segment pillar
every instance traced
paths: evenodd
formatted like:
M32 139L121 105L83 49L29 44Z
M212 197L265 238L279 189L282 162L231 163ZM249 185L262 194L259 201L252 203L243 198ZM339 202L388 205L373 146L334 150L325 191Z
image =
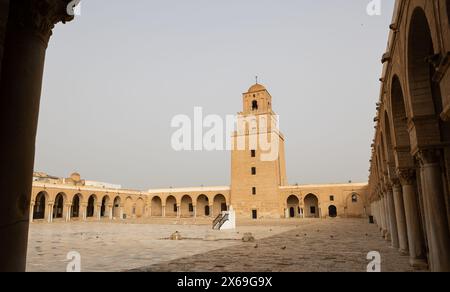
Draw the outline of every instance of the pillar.
M120 215L120 220L123 220L124 219L124 215L123 206L120 206L120 213L119 211Z
M82 221L86 221L87 219L87 205L83 204L80 204L80 209L79 211L81 216L80 216L82 219Z
M425 247L423 234L421 226L419 209L417 199L417 191L415 185L415 170L413 169L398 170L398 174L402 186L403 198L405 210L405 216L406 220L408 241L410 260L410 264L414 267L424 269L427 267L425 252Z
M212 203L210 206L209 204L210 217L213 217L214 219L214 210L213 206L214 206Z
M50 0L45 2L46 6L39 0L27 0L17 1L9 1L9 8L8 25L4 40L3 56L1 65L0 94L1 103L0 114L0 132L3 138L0 144L0 177L1 202L0 207L0 271L25 271L29 223L30 201L32 189L32 180L35 150L35 143L43 72L46 48L55 23L71 20L66 11L68 0Z
M166 206L164 205L162 205L162 217L166 217Z
M109 212L109 220L113 220L113 209L114 211L113 205L110 205L108 206L109 210L108 208Z
M381 225L381 229L382 237L385 238L386 238L388 232L387 229L386 218L386 214L384 200L384 195L381 195L380 202L380 211Z
M389 184L387 187L386 199L388 204L388 211L389 223L391 239L391 243L393 248L397 249L399 248L399 244L398 233L396 217L395 208L392 186Z
M101 204L96 206L96 210L94 210L94 216L96 216L97 220L100 221L101 219L101 209L102 205Z
M404 205L402 188L400 182L397 180L393 182L393 189L394 205L397 225L399 245L399 250L402 255L408 255L408 242L406 222Z
M176 213L177 218L180 218L181 216L181 205L178 205L177 203L177 215Z
M197 216L197 206L195 205L193 205L193 208L194 218L198 217Z
M53 221L53 211L54 211L53 209L54 205L53 203L49 203L48 206L47 219L48 223L52 223Z
M419 151L417 157L420 163L422 180L424 207L424 211L427 222L427 238L429 250L429 262L431 271L440 272L450 272L450 235L446 211L445 194L442 177L442 171L439 158L441 153L437 150L432 149L430 150Z
M65 219L66 222L70 222L71 218L71 204L66 204Z
M29 218L30 223L32 223L34 218L33 219L34 213L34 203L31 203L30 207Z

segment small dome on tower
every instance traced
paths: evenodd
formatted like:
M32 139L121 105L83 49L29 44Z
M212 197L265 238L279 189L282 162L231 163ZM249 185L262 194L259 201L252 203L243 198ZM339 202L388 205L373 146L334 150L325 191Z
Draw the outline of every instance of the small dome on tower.
M248 91L249 93L263 91L267 89L262 85L257 83L256 84L250 87Z

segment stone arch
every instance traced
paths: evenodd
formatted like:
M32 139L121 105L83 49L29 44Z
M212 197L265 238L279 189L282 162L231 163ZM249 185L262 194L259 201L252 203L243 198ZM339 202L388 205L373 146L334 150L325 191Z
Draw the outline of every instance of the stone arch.
M300 216L300 202L299 198L295 195L291 195L287 198L287 202L288 218L295 218Z
M127 219L129 219L133 217L134 213L133 211L135 211L133 206L133 202L131 197L129 196L125 199L124 210L124 217Z
M114 199L113 206L113 218L118 218L122 219L121 216L121 198L118 194Z
M182 217L192 217L194 216L193 201L191 197L191 196L186 194L182 197L180 205L180 213Z
M338 211L336 206L334 205L330 205L328 208L328 216L331 218L336 218L338 215Z
M307 218L320 218L319 201L318 197L314 194L311 193L304 197L304 207L305 205L304 212L304 216Z
M228 210L227 203L225 196L221 194L217 194L214 198L213 203L213 216L217 216L222 213L220 212L226 211Z
M65 213L64 210L64 205L67 199L66 200L67 197L65 193L60 192L60 193L57 194L54 200L53 209L53 219L57 219L64 218Z
M93 194L89 196L86 209L86 217L88 218L93 217L95 216L97 201L97 196L94 194Z
M154 196L151 201L151 215L157 217L163 216L162 215L162 201L160 197L158 196Z
M81 202L83 201L83 198L81 194L78 193L74 195L72 199L71 212L70 217L73 218L78 218L81 216L80 211Z
M210 216L209 198L206 195L202 194L197 197L197 207L196 205L197 216Z
M46 205L48 201L48 195L45 191L41 191L36 195L34 203L33 214L33 219L38 220L47 218L46 217Z
M101 210L100 209L101 215L99 216L104 217L109 217L110 211L110 197L108 195L104 195L102 199Z
M421 8L417 6L412 13L408 34L407 47L407 70L411 109L413 117L422 116L435 116L437 114L435 107L436 102L433 97L433 88L431 79L431 75L434 70L433 65L434 48L433 41L429 24L425 11Z
M177 215L178 208L177 203L177 201L175 197L171 195L166 198L165 211L165 215L168 217L176 217Z
M392 79L391 86L390 102L391 106L391 133L392 143L395 148L394 152L395 156L396 167L413 167L413 160L411 154L410 155L411 149L410 140L407 121L408 120L407 111L405 104L405 99L404 92L402 88L402 85L398 76L394 75Z
M145 203L143 198L141 197L139 197L136 202L135 210L135 214L137 218L142 218L144 216L145 212Z

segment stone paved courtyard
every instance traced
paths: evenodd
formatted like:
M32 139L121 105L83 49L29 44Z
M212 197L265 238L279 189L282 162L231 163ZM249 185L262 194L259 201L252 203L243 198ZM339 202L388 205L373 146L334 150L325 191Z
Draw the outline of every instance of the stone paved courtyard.
M65 271L67 263L66 256L71 250L81 253L82 271L185 271L194 272L212 271L216 272L317 271L365 271L367 265L366 254L371 251L379 251L382 257L382 271L412 271L408 264L408 257L402 256L388 245L380 236L376 226L367 224L367 220L351 219L336 219L334 220L289 220L251 221L241 222L237 230L224 232L210 230L209 220L192 226L190 221L163 220L146 222L118 223L90 222L86 223L56 223L50 224L40 223L31 225L28 255L27 271ZM256 242L244 243L240 240L245 232L250 232L256 237ZM174 231L178 231L187 239L179 241L166 240Z

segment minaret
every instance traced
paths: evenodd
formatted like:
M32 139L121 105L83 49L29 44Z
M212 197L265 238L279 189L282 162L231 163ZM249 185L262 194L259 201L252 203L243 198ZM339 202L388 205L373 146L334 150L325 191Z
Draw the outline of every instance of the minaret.
M232 151L231 180L231 203L236 211L238 218L281 218L284 214L283 207L280 203L279 192L279 187L287 184L286 177L284 149L284 138L276 126L277 117L272 108L272 97L268 91L263 85L256 83L247 92L243 93L243 110L239 115L243 123L238 123L238 130L234 133L232 138L234 147ZM243 149L238 141L246 145ZM257 141L256 145L250 141ZM269 141L264 143L261 141Z

